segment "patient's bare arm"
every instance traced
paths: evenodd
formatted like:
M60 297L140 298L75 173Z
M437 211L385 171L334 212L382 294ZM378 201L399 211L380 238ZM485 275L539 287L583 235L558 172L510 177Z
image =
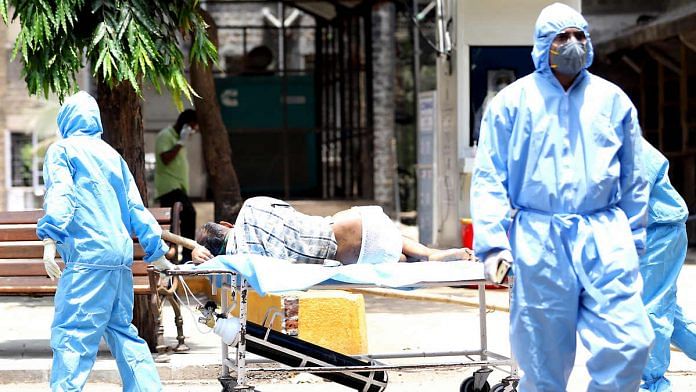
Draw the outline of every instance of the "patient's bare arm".
M431 248L424 245L407 237L403 237L403 245L402 252L404 256L401 261L405 261L405 259L415 259L419 261L444 261L467 260L474 260L473 251L467 248L456 248L441 250Z
M456 260L474 261L475 259L474 253L471 249L465 248L450 248L452 249L437 250L429 256L429 261L458 261Z
M415 261L427 261L429 257L435 250L424 245L407 237L402 237L403 239L402 254L406 257L404 257L399 261L411 261L415 259Z

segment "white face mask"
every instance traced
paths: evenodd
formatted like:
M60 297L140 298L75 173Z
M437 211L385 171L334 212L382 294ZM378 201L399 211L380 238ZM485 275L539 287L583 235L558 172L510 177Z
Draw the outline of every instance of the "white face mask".
M194 134L196 133L196 129L192 128L189 124L185 124L182 128L182 131L186 130L186 133Z

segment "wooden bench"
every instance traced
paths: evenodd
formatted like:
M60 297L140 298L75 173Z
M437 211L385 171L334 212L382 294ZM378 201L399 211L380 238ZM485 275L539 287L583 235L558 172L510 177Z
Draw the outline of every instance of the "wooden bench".
M52 281L45 272L43 261L43 245L36 235L36 223L44 214L43 210L31 210L33 211L0 212L0 295L43 296L55 295L58 280ZM158 278L148 274L147 265L143 260L145 252L134 237L134 262L132 268L134 279L134 311L133 324L137 327L139 334L148 344L152 352L163 352L163 329L161 325L161 303L160 296L168 298L174 306L175 299L172 294L176 287L158 287L157 293L151 290L150 280ZM163 229L168 229L175 233L179 233L179 217L180 205L172 208L150 208L149 210ZM178 351L185 349L182 324L178 303L175 306L179 343ZM177 249L172 245L166 257L174 259ZM64 264L57 253L56 260L63 270Z

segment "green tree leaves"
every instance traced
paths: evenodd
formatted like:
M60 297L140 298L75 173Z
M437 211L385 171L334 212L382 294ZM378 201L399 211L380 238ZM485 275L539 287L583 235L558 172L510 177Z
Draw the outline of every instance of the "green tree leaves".
M197 9L199 0L0 0L0 16L8 23L8 8L14 8L12 20L20 19L21 28L13 48L13 58L19 55L23 65L23 76L31 93L48 95L51 91L61 98L74 92L77 88L76 76L86 60L95 76L111 86L127 80L140 95L141 83L146 80L152 83L159 92L162 85L170 90L178 107L182 108L182 95L190 100L195 93L184 76L185 63L181 47L184 37L192 37L188 61L208 64L217 60L216 48L207 37L205 23Z

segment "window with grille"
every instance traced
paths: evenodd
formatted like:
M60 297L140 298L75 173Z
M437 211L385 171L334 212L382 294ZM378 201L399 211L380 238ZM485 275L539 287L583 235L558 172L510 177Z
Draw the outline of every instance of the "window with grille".
M33 184L33 173L32 169L33 163L32 149L33 147L31 134L12 132L10 135L10 178L12 187L31 187Z

